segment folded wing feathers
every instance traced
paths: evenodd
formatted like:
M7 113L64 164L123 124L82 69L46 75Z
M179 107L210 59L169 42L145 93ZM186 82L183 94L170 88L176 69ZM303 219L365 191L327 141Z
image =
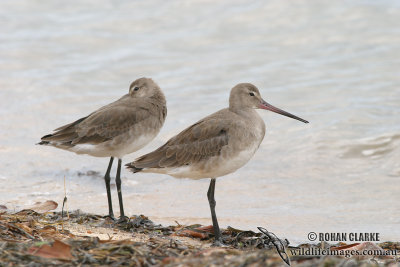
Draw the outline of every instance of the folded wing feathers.
M223 123L220 121L214 123L210 120L205 124L203 120L186 129L176 136L172 138L164 145L156 150L141 157L129 164L127 164L128 168L138 169L151 168L177 167L197 163L205 158L219 154L223 146L228 145L228 135Z
M101 108L95 112L72 123L60 127L55 130L55 133L44 136L40 139L43 141L60 143L71 146L84 143L97 144L104 142L127 131L135 124L148 118L149 114L148 110L139 106L139 107L116 106L108 105L108 106Z

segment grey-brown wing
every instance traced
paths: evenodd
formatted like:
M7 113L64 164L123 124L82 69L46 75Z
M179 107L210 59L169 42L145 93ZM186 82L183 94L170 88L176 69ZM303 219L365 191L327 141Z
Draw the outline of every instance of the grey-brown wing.
M193 164L197 163L206 158L219 155L223 147L228 144L229 138L227 125L223 121L216 119L208 119L200 121L184 130L176 136L170 139L166 144L154 151L139 158L131 164L135 168L153 168L176 167Z
M86 143L91 144L98 144L106 141L126 132L136 124L152 116L146 108L142 107L110 106L105 109L100 109L86 117L80 119L70 124L57 128L55 133L42 137L42 141L56 142L73 145Z

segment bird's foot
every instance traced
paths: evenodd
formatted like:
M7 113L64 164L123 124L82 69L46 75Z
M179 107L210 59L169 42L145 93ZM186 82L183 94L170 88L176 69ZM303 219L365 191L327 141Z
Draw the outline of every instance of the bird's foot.
M129 217L125 216L120 216L120 217L117 221L116 223L119 224L124 224L128 222L129 222Z
M212 247L218 247L225 248L230 247L224 243L221 238L219 239L214 240L213 245L212 243Z
M110 220L115 221L116 219L114 216L114 214L110 214L103 217L103 218L107 220L107 219Z

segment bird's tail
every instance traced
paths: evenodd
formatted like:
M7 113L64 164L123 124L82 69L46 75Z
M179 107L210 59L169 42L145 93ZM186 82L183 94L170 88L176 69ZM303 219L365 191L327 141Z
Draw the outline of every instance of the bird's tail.
M134 173L135 173L139 172L143 170L143 168L138 168L134 165L135 163L135 162L131 162L124 165L128 168L128 169Z
M42 141L38 143L35 144L38 145L48 145L51 143L48 141Z
M50 145L50 141L45 139L50 138L54 135L50 134L47 134L49 135L46 135L42 137L40 142L35 144L38 145Z
M37 143L37 145L48 145L57 146L55 147L62 146L59 148L65 148L73 146L72 142L79 136L76 132L76 126L78 125L88 117L88 116L80 119L74 122L60 127L54 130L55 132L52 134L48 134L42 137L41 138L41 142Z

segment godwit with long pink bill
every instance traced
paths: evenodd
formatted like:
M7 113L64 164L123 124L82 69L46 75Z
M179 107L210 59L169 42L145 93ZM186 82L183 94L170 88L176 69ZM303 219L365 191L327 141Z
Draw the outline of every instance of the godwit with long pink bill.
M249 83L241 83L232 88L229 100L229 107L208 116L192 125L173 137L166 143L154 151L145 155L125 165L134 172L141 172L167 174L177 178L189 178L194 179L211 178L207 195L210 207L215 237L214 245L223 245L215 211L216 202L214 197L216 178L232 173L247 163L258 149L265 135L265 124L255 109L265 109L307 123L309 122L271 105L263 100L257 87Z

